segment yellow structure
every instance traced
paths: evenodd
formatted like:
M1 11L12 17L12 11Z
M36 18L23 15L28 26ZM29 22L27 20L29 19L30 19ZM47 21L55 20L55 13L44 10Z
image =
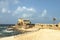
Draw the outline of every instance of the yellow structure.
M60 28L60 23L58 25Z
M31 27L32 26L36 28L40 28L45 29L45 28L50 29L60 29L60 23L58 24L42 24L38 23L34 24L31 24L31 21L27 19L23 19L22 18L18 19L18 25L22 26L24 28Z
M18 19L18 25L23 25L24 23L22 18Z
M23 26L24 25L31 24L31 21L28 19L24 19L20 18L19 20L18 18L18 25L22 25Z

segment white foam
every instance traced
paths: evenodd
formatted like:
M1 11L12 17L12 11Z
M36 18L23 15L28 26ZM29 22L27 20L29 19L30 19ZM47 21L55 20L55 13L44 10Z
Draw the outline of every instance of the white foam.
M10 30L10 31L6 29L7 30L3 30L3 32L9 32L9 33L14 31L12 30Z

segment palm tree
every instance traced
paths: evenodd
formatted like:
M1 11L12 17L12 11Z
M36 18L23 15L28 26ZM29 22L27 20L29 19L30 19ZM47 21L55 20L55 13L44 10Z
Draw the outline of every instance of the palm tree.
M56 18L54 16L53 20L54 25L55 24Z

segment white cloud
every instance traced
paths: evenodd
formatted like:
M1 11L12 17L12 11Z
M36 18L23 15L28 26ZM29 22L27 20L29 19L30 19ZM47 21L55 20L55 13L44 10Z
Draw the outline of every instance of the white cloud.
M8 10L10 6L11 5L9 4L14 5L16 4L16 6L18 2L19 3L21 2L18 0L0 0L0 12L4 13L8 12L6 13L12 13L10 12L12 11ZM14 4L14 3L15 3L15 4Z
M13 16L17 16L17 18L19 14L19 18L21 16L25 18L26 17L30 17L37 11L33 8L28 8L24 6L22 7L18 6L20 7L16 7L18 8L13 12Z
M27 14L23 14L22 17L25 18L29 16Z
M31 8L30 8L26 10L36 12L35 9Z
M26 9L28 9L24 6L21 8Z
M8 10L9 4L8 0L0 0L0 12L4 13L8 13L7 10L8 12L7 8Z
M9 10L6 12L11 13L11 11Z
M24 8L19 6L20 7L16 7L18 8L14 11L17 12L19 11L22 12L24 11Z
M48 10L44 9L41 15L41 17L42 17L46 16L47 12L47 11Z
M5 8L2 8L2 13L11 13L11 11Z
M35 9L33 8L28 8L24 6L22 7L18 6L20 7L17 7L16 12L18 11L23 12L24 11L28 11L35 12Z
M22 17L25 18L29 18L33 15L31 14L27 14L26 13L22 14Z
M6 13L7 10L4 8L2 8L2 13Z

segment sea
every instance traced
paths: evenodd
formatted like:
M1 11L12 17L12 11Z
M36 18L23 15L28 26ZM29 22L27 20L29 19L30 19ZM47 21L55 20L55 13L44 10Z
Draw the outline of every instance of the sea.
M7 27L13 26L15 24L0 24L0 37L5 37L14 36L20 34L20 32L12 30L7 30Z

